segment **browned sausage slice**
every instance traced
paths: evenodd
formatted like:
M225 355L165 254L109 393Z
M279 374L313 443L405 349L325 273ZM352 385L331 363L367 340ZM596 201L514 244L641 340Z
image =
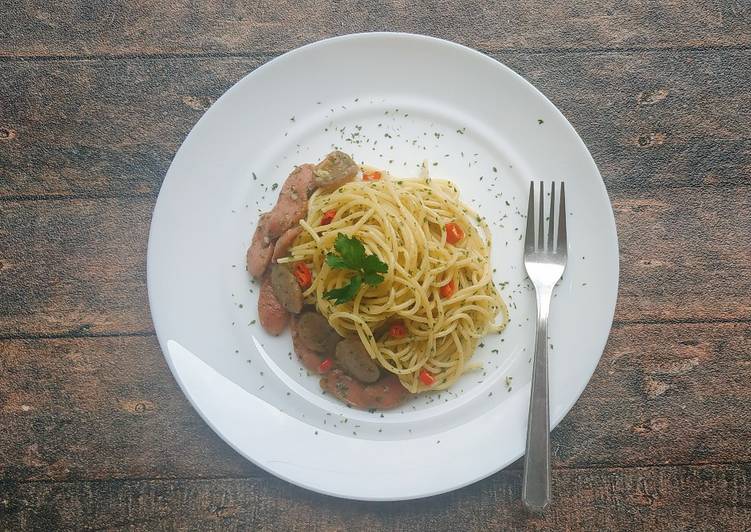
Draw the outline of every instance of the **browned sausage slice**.
M402 403L410 394L408 390L403 386L396 375L388 373L382 378L374 384L365 386L364 391L367 401L368 406L365 408L381 408L386 409L395 407Z
M305 346L300 337L299 324L299 319L293 316L291 324L292 340L294 350L305 368L311 372L318 373L320 365L324 358L311 349Z
M338 369L336 369L322 376L320 383L321 388L351 406L364 409L389 409L400 405L410 394L401 384L396 375L389 373L373 384L365 385Z
M266 275L263 279L260 290L258 304L259 321L264 330L272 335L277 336L284 330L289 320L289 314L282 306L276 297L273 290L271 283L270 275Z
M354 161L350 156L340 150L335 150L330 153L320 162L315 167L314 172L314 180L315 184L326 192L330 192L348 182L352 181L355 177L359 169L358 165Z
M302 233L302 228L300 225L293 227L282 234L276 242L273 250L272 261L276 262L278 258L286 256L289 249L292 245L297 237Z
M314 351L321 353L333 354L337 345L342 338L329 324L325 317L314 311L304 312L300 317L298 325L300 336L300 340L305 346Z
M309 164L304 164L295 168L285 181L282 187L276 204L270 213L268 224L268 234L271 239L277 238L294 226L307 215L307 201L309 196L315 188L313 172L313 166Z
M269 213L263 213L260 217L250 245L246 254L246 269L254 278L258 278L262 277L270 262L275 248L272 244L267 233L267 225Z
M349 337L341 340L336 346L335 356L337 361L343 368L348 373L363 383L374 383L380 378L380 372L378 367L369 354L359 338L355 337Z
M296 278L285 265L277 264L273 264L271 270L270 277L274 293L277 299L281 304L283 308L292 313L297 314L302 310L303 304L303 297L302 290Z

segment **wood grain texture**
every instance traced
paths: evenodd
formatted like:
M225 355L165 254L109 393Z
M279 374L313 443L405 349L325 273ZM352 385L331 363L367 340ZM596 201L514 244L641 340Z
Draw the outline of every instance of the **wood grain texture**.
M78 196L155 195L177 148L202 113L233 83L273 56L251 58L153 59L63 61L10 61L3 64L4 82L0 87L0 198ZM668 51L633 53L501 53L494 56L519 72L550 97L575 126L597 161L610 192L631 188L646 189L687 186L751 184L751 141L746 124L751 123L751 95L745 85L751 77L751 50L710 52L694 51Z
M0 380L0 421L5 428L0 439L0 478L36 480L181 477L234 476L259 473L257 468L234 452L216 436L192 408L173 379L154 336L142 337L58 339L27 341L0 341L0 368L5 377Z
M751 207L751 196L747 188L719 188L709 186L695 189L670 189L649 194L611 194L618 230L620 253L620 278L616 320L633 321L660 320L749 320L751 315L751 218L747 215Z
M749 354L751 347L751 323L688 324L620 325L613 328L606 350L587 388L571 412L553 433L553 453L558 467L623 466L655 464L683 464L749 462L751 458L751 414L746 405L747 383L751 377ZM571 355L552 351L552 356Z
M502 472L476 484L452 493L422 500L396 503L366 503L332 499L293 487L275 479L264 480L246 479L187 481L144 480L67 483L0 483L0 527L11 529L110 529L151 530L155 529L329 531L364 530L429 530L433 531L478 530L708 530L743 531L751 520L751 469L747 464L709 467L553 471L553 506L542 516L529 516L520 503L521 472Z
M197 416L173 380L154 337L123 337L0 341L0 398L0 479L26 481L159 478L268 477L221 442ZM552 435L554 468L625 467L672 464L699 464L751 462L751 417L747 407L751 394L747 384L751 379L748 351L751 341L751 324L723 324L645 325L617 325L597 371L578 403Z
M11 337L151 333L153 328L148 309L145 269L145 254L153 197L115 199L86 199L50 201L0 201L0 337ZM751 315L751 219L747 214L751 208L751 195L746 187L708 187L661 190L647 193L625 190L611 195L618 225L621 255L621 278L616 320L622 322L645 321L748 320Z
M516 48L552 49L653 48L673 47L744 46L751 44L751 9L746 2L734 0L670 0L657 3L642 1L625 3L569 0L553 3L540 0L509 2L472 0L467 2L440 0L436 2L393 0L382 2L349 1L255 2L188 1L158 2L127 0L89 2L80 0L56 5L36 2L8 3L3 9L3 38L0 42L0 56L46 56L152 54L236 54L281 51L330 36L365 31L398 31L422 33L445 38L489 50Z
M0 336L35 335L76 335L87 334L149 332L153 330L149 313L146 286L146 251L149 224L153 203L152 199L112 200L104 201L83 200L75 201L0 202Z

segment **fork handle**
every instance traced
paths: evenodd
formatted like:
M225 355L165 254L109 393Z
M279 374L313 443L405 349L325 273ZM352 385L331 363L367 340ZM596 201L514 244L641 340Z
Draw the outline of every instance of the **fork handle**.
M550 418L549 413L548 382L548 360L547 339L548 317L553 287L537 287L537 323L531 387L531 395L528 422L522 495L523 502L531 511L542 512L551 500Z

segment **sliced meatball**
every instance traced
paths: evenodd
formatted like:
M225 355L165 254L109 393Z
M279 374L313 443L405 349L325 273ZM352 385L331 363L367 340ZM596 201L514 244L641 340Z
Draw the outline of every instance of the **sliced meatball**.
M260 217L250 245L246 254L246 270L255 278L259 278L263 276L272 258L273 253L275 249L267 233L267 226L269 213L263 213Z
M304 164L295 168L285 181L282 187L276 204L270 213L267 229L269 237L273 239L280 237L283 233L297 224L307 213L307 204L308 198L315 188L313 172L313 166L309 164Z
M371 357L359 338L355 337L343 338L336 346L335 355L337 361L343 368L348 373L363 383L373 383L377 381L381 375L378 367Z
M389 373L373 384L363 384L339 369L335 369L323 375L320 381L321 388L351 406L364 409L390 409L399 405L410 395L407 389L402 386L397 376Z
M304 303L302 290L297 280L290 270L286 266L279 264L273 264L270 273L271 283L275 296L285 310L297 314L301 311Z
M338 343L342 338L329 324L325 317L314 311L302 313L299 320L300 341L307 347L319 353L330 354L334 353Z
M298 225L288 230L279 237L274 246L273 253L271 259L274 263L281 257L286 256L289 249L297 238L302 232L302 227Z
M275 295L271 283L271 276L267 274L263 279L260 290L258 304L258 310L259 320L261 325L265 331L274 336L278 336L285 328L289 320L289 315Z
M291 325L292 340L294 350L304 367L309 371L314 373L318 373L321 363L325 358L308 347L301 341L301 337L299 325L299 318L293 315Z
M330 192L348 182L352 181L357 174L359 167L350 156L340 150L335 150L330 153L320 162L315 166L314 173L314 180L315 184L326 192Z

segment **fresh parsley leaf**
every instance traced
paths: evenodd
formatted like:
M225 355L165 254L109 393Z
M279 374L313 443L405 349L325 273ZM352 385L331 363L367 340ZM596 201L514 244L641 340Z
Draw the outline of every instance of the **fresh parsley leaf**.
M335 269L347 269L348 267L347 265L341 257L332 253L330 253L325 256L326 263L330 268Z
M340 288L333 289L324 293L324 297L327 299L333 299L335 304L341 304L354 299L362 284L362 276L358 273L350 279L349 283Z
M361 241L354 237L349 237L343 233L339 233L335 241L335 250L340 254L342 259L348 268L356 270L361 269L363 259L365 256L365 248Z
M388 270L388 265L384 263L375 255L366 255L362 261L363 265L362 264L363 269L366 273L370 272L379 273L386 273Z
M376 286L384 281L383 274L387 273L388 265L383 262L375 255L366 253L363 243L355 237L350 237L339 232L334 243L335 250L338 254L328 253L325 258L327 265L333 269L351 269L355 274L347 285L328 291L323 295L327 299L334 300L336 304L342 304L355 298L364 281L369 286Z
M383 276L377 273L371 272L367 272L363 275L365 283L371 286L376 286L382 282L383 282L384 278Z

